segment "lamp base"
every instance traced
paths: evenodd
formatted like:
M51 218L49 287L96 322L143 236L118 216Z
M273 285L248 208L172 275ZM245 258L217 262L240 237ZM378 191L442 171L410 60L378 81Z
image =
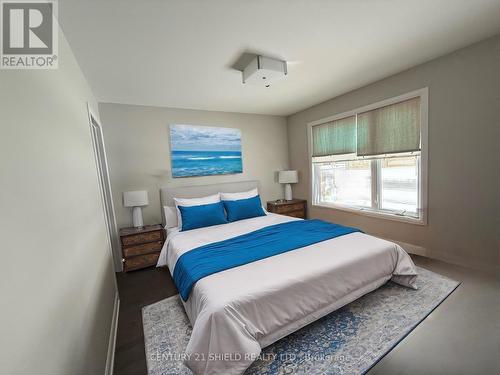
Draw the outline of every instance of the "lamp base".
M291 184L286 184L285 187L285 200L290 201L288 200L292 200L292 191Z
M138 227L140 228L144 226L142 212L142 210L140 206L136 207L133 207L133 225L134 227Z

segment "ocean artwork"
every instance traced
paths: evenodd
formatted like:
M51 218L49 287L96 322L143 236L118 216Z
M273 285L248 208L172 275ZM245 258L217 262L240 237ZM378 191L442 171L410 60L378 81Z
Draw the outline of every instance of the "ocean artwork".
M187 125L170 125L171 156L172 174L173 178L182 177L203 176L214 175L242 173L241 133L239 129L218 127L199 126Z

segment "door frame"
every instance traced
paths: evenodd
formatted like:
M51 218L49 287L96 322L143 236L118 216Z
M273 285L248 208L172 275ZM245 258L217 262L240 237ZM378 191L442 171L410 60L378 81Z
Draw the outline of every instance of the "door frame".
M115 272L119 272L123 271L121 246L120 245L115 215L112 190L109 176L109 172L104 141L104 137L100 120L98 116L94 112L91 107L90 103L87 103L87 107L89 119L89 124L93 146L96 165L104 213L109 244L112 255Z

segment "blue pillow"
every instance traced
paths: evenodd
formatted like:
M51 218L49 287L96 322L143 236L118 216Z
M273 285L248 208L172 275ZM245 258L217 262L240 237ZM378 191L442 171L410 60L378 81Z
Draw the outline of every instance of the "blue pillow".
M228 222L232 222L240 220L245 219L262 216L266 216L266 215L261 205L260 195L250 198L238 200L224 200L223 202L227 215Z
M228 222L226 218L222 202L217 203L193 206L177 206L181 213L182 223L181 231L185 231L215 225L224 224Z

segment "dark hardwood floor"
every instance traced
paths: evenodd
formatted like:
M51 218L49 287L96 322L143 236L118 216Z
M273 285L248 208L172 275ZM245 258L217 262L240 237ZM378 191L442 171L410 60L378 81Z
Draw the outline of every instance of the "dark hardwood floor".
M461 267L439 261L411 255L417 265L462 282L459 288L450 296L375 366L367 373L384 375L399 374L500 374L500 295L500 275ZM178 293L167 269L148 268L143 270L117 274L118 285L120 296L120 309L114 371L114 375L136 375L147 374L142 325L141 308Z
M151 267L146 269L134 271L127 273L117 273L117 278L120 300L120 307L115 357L114 370L114 375L141 375L147 373L141 310L143 307L178 293L176 289L169 272L166 268L162 269Z

